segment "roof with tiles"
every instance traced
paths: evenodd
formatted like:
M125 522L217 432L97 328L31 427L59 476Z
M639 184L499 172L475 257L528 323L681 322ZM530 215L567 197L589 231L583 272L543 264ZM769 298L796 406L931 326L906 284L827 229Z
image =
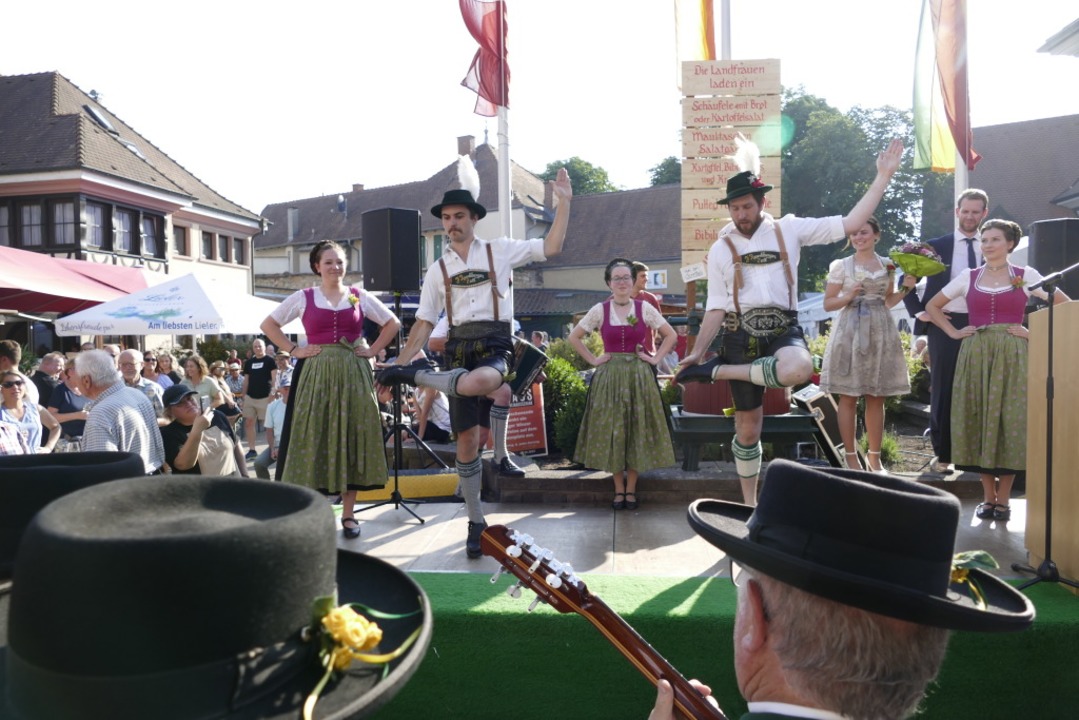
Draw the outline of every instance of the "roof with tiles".
M392 207L420 210L422 231L441 230L441 222L428 211L440 201L445 191L461 187L457 178L457 162L455 161L425 180L370 189L355 189L343 193L345 212L339 212L337 195L329 195L270 204L263 209L262 215L272 223L267 232L255 238L255 247L261 249L284 246L290 244L301 245L325 239L342 240L362 238L362 214L370 210ZM491 145L482 144L473 153L473 161L480 178L480 194L477 201L490 211L498 211L497 176L497 158ZM544 194L544 182L518 165L511 163L511 184L514 207L523 206L541 214ZM288 217L289 209L296 209L297 223L290 240Z
M604 265L614 257L625 257L656 262L679 259L681 255L681 189L678 183L646 188L575 197L562 253L544 263L547 268Z
M179 195L202 207L252 220L259 217L220 195L57 71L35 74L0 77L0 175L83 169L96 172L160 191Z

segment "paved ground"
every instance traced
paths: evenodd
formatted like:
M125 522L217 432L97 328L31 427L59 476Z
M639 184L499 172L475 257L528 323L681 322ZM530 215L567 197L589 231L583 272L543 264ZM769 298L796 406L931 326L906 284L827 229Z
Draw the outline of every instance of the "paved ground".
M582 573L687 577L708 577L725 570L727 566L721 552L694 534L685 520L686 506L669 504L644 506L635 511L617 511L602 508L504 503L484 505L488 524L503 524L532 535L541 546L551 549L559 560L572 563L577 571ZM469 560L463 552L468 520L462 503L441 503L410 506L425 522L421 525L404 507L389 505L360 512L362 537L346 541L338 531L339 547L376 556L405 570L432 572L492 572L498 567L492 558ZM1003 577L1018 577L1010 568L1011 562L1026 562L1024 543L1026 500L1012 500L1012 521L1004 523L974 519L975 499L962 500L963 514L957 539L957 550L983 549L989 551L1002 567L998 574Z

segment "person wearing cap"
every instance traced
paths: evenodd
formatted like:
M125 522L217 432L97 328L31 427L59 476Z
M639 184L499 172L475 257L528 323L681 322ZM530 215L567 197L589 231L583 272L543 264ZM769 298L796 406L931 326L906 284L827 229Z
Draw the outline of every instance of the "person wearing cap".
M449 241L440 259L431 263L424 278L416 320L397 361L404 363L424 347L444 309L450 327L446 351L450 370L438 373L426 361L407 365L395 363L380 371L376 379L380 385L406 384L425 386L444 392L450 399L452 426L457 436L456 463L469 520L465 554L472 559L482 555L479 541L485 522L481 503L482 467L479 455L482 426L488 421L495 436L508 420L509 406L493 406L487 415L484 398L501 387L512 367L514 348L512 337L513 303L512 284L514 267L542 261L561 252L569 220L572 188L567 170L560 168L553 186L558 203L554 218L546 237L521 240L504 237L488 241L475 236L476 224L486 216L486 208L476 200L479 193L478 176L468 156L461 156L457 169L462 188L446 191L441 201L430 209L439 220Z
M282 377L277 389L276 397L267 408L265 425L266 441L266 447L256 458L254 462L256 477L267 480L271 479L269 471L270 465L276 463L278 456L278 449L284 427L286 411L292 378L291 373Z
M275 386L280 388L286 377L291 381L293 371L292 358L290 352L283 350L278 350L275 354L275 362L276 366L275 375Z
M172 386L165 391L163 398L166 417L172 421L160 430L164 445L165 459L175 474L193 474L248 477L245 461L241 447L229 421L223 413L211 407L203 407L198 392L181 384Z
M961 504L951 493L900 478L857 470L812 468L780 459L769 464L758 507L716 500L699 500L690 505L687 519L695 531L741 567L734 630L734 664L739 690L749 706L744 718L844 718L848 720L900 720L913 714L944 661L950 630L996 632L1025 630L1034 622L1034 608L1025 595L972 562L969 554L953 555ZM673 719L673 693L669 682L661 680L649 720Z
M904 145L896 138L876 159L876 175L866 192L846 216L803 218L790 215L777 219L764 211L766 193L773 188L759 178L760 152L754 144L739 135L737 160L743 171L728 179L725 197L718 202L727 206L732 220L723 227L707 255L708 296L705 313L694 350L683 359L676 383L729 381L735 408L735 434L732 450L745 504L754 505L762 452L760 438L763 425L763 397L765 388L785 388L809 381L814 367L802 330L797 324L798 266L802 246L837 242L862 227L874 212L901 160ZM705 362L705 357L718 334L720 345L717 356Z
M112 356L105 349L80 352L75 359L75 372L80 393L93 402L85 422L82 439L82 452L109 451L129 452L141 456L147 475L161 474L164 463L164 448L153 403L142 391L125 385Z

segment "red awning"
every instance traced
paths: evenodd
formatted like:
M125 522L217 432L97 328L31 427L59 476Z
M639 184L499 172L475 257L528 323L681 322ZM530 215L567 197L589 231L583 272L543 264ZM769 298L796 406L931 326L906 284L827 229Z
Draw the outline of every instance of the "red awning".
M0 246L0 308L32 313L68 313L78 311L147 287L145 276L140 269L93 263L86 261L55 258L49 255Z

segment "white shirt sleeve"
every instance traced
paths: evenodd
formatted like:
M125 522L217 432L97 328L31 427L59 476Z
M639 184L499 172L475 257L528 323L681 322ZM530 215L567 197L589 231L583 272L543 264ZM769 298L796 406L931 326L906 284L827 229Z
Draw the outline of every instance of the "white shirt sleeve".
M582 328L586 334L594 331L602 325L603 319L603 305L601 303L593 306L579 322L577 327Z

